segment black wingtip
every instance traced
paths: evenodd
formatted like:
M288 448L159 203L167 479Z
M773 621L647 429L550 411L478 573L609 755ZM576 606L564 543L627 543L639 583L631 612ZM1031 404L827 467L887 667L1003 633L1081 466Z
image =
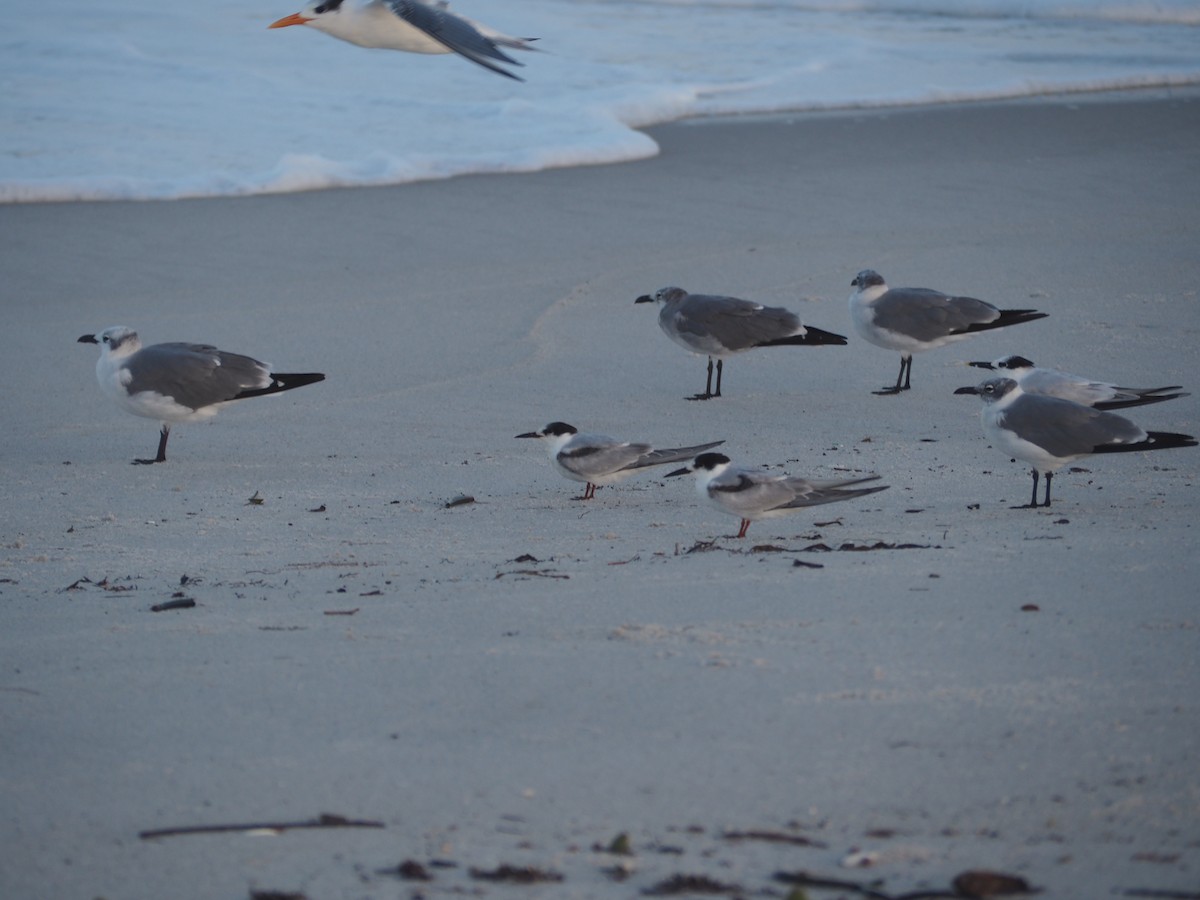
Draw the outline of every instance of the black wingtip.
M289 374L273 373L273 379L279 386L276 390L288 390L323 381L327 376L323 373L293 373Z
M239 400L269 395L301 387L325 380L326 376L322 373L272 373L272 381L267 387L246 390L229 399Z
M977 332L1024 323L1047 317L1050 314L1030 309L1012 309L1008 310L1001 310L998 318L990 322L980 323L975 323L960 331L953 332L961 334Z
M1149 431L1145 440L1134 443L1122 444L1106 444L1094 448L1092 452L1097 453L1136 452L1142 451L1194 447L1199 444L1193 436L1177 433Z
M793 335L786 337L763 342L756 345L760 347L798 345L806 345L810 346L823 345L843 346L848 343L847 337L810 326L805 326L805 333Z
M1095 409L1107 411L1151 404L1179 398L1189 396L1187 392L1166 394L1150 394L1130 400L1123 400L1103 401L1093 404Z
M1198 446L1199 442L1193 436L1177 433L1149 431L1148 439L1151 444L1151 449L1165 449Z

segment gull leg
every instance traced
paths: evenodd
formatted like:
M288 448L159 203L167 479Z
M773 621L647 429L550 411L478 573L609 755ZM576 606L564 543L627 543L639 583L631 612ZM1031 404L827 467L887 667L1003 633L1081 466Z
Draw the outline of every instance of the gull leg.
M900 393L901 391L910 389L910 379L912 356L908 354L902 354L900 368L896 382L894 386L885 387L879 390L872 392L878 395L892 395Z
M723 367L723 360L718 359L716 366L717 376L717 385L715 394L712 396L721 397L721 390Z
M140 465L144 465L158 463L166 461L166 448L170 432L170 425L164 422L160 431L160 438L156 457L153 459L143 459L141 458L133 460L133 464Z
M1037 469L1033 468L1031 472L1033 483L1031 500L1029 504L1012 507L1013 509L1038 508L1038 492L1039 474ZM1047 491L1049 483L1047 481Z
M708 357L706 388L704 394L696 394L686 399L693 400L706 400L713 397L712 388L712 378L714 366L712 356ZM718 361L718 382L717 397L720 393L720 364Z
M585 492L581 499L586 500L594 499L596 485L590 482L586 484Z
M1051 504L1050 499L1052 472L1047 472L1045 475L1045 496L1043 505L1048 508Z
M751 523L751 520L742 518L741 525L737 538L744 538Z

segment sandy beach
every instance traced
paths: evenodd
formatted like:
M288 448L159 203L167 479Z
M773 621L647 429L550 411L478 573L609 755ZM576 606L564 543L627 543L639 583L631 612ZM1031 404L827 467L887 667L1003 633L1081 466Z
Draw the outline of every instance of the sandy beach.
M952 393L982 377L961 362L1019 352L1041 364L1134 386L1182 384L1192 396L1125 412L1146 429L1200 433L1200 315L1197 311L1200 90L691 122L651 129L662 154L634 164L244 199L0 206L0 270L8 345L0 454L6 496L0 544L0 896L8 898L239 898L270 890L315 899L453 896L625 898L692 877L727 896L788 896L780 871L867 883L887 895L943 890L964 870L1006 871L1060 899L1196 890L1200 879L1199 449L1094 457L1060 473L1051 509L1028 511L1029 473L983 439L977 400ZM667 447L717 440L735 461L819 477L878 472L888 492L753 525L739 542L736 520L699 501L690 478L637 477L582 503L535 442L512 439L553 421ZM130 466L155 450L157 424L122 413L96 387L95 350L75 338L120 323L147 341L201 341L329 378L322 384L225 409L211 424L176 426L165 465ZM928 286L1050 316L916 357L912 391L894 398L870 393L895 379L899 358L856 337L845 304L855 272L870 266L896 285ZM704 383L704 361L668 341L637 296L670 284L795 308L808 324L850 336L846 347L760 349L728 361L720 400L686 402ZM309 821L325 813L383 826L138 837L178 826ZM518 888L484 878L503 865L562 877ZM408 859L433 878L406 882L395 869ZM195 600L194 608L152 613L171 598ZM605 852L624 833L631 855ZM809 886L809 897L854 896Z

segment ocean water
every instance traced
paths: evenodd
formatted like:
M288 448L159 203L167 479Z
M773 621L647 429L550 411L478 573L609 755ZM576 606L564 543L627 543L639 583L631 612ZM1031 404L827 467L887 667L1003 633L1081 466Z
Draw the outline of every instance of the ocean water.
M990 99L1066 91L1200 83L1200 4L1194 0L687 0L456 0L452 8L508 33L539 38L540 53L519 53L525 84L508 80L453 55L429 56L359 48L306 28L266 29L273 20L300 9L297 0L209 0L199 5L145 0L52 0L39 4L9 5L0 46L0 202L172 198L296 191L343 185L389 184L476 172L509 172L627 160L653 155L658 148L637 128L689 116Z

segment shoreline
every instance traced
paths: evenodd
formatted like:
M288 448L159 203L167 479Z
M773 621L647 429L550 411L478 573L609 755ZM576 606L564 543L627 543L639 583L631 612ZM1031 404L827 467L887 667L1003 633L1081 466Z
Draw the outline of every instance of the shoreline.
M1087 102L1123 102L1131 100L1155 100L1200 96L1200 80L1192 79L1165 84L1129 85L1101 87L1055 88L1029 93L1003 94L969 99L955 98L909 102L817 105L763 112L700 113L646 124L628 125L629 130L648 136L658 128L702 125L706 123L792 121L804 118L884 114L1029 103L1054 102L1071 99ZM146 203L214 199L239 199L327 191L398 187L411 184L444 181L467 177L509 175L530 175L557 170L629 164L653 158L657 153L613 160L545 166L537 169L484 169L441 176L356 184L342 184L290 190L262 190L251 193L220 193L165 197L129 198L123 197L18 199L0 202L0 206L72 203L142 202Z

